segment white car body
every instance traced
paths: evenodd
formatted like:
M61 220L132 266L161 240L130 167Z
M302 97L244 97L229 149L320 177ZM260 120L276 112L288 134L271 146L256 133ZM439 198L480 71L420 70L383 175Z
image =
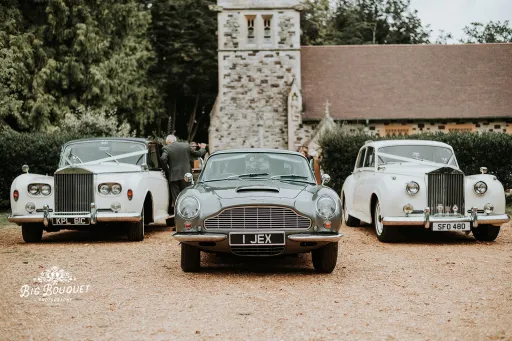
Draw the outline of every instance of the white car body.
M127 138L104 138L72 141L64 145L62 149L60 167L53 176L48 176L26 173L19 176L12 182L10 194L12 215L7 220L22 226L44 226L45 231L57 231L61 229L82 229L95 224L121 222L134 224L142 222L142 229L145 224L153 223L165 225L168 218L169 193L168 182L163 171L159 167L159 156L158 147L143 139ZM65 164L64 148L79 144L105 144L105 149L111 143L126 144L135 148L131 155L140 159L137 164L124 162L127 158L122 154L82 163ZM28 191L31 184L45 184L51 186L51 192L48 196L41 193L34 195ZM108 184L111 189L113 184L120 184L121 192L117 194L102 194L99 190L100 184ZM31 202L33 210L26 210ZM59 177L59 184L56 188L57 177ZM14 192L19 198L15 200ZM132 195L128 195L129 190Z
M509 221L509 217L505 212L505 198L503 186L493 174L482 174L465 176L459 168L452 147L444 143L418 140L388 140L375 142L369 141L360 149L353 173L345 180L341 194L345 210L344 215L346 221L359 221L376 225L377 237L380 229L389 226L421 225L429 229L433 228L433 223L459 223L468 232L469 226L473 232L480 225L488 225L499 226ZM416 157L397 157L397 161L387 164L383 160L391 155L382 152L384 147L410 146L419 150L424 146L439 147L454 154L447 164L419 159L420 153L414 153ZM429 188L429 173L448 179L452 173L459 180L442 180L437 188ZM420 185L417 194L410 194L405 190L408 182L415 182ZM484 194L477 194L474 189L475 184L480 181L486 182L487 190ZM463 198L463 203L444 202L436 202L446 200L452 195ZM494 207L491 212L483 210L485 204L490 204ZM412 213L405 213L404 205L412 205ZM375 219L376 202L379 204L380 215ZM429 205L429 191L432 198ZM441 204L444 209L438 209Z

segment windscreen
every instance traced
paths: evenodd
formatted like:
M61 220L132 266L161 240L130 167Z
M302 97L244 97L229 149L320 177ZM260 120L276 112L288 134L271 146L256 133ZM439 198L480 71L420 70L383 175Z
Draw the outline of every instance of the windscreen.
M142 165L145 161L145 156L147 152L145 144L131 141L108 141L95 140L73 143L66 146L62 152L60 160L60 167L76 164L88 164L108 162L129 164L136 165Z

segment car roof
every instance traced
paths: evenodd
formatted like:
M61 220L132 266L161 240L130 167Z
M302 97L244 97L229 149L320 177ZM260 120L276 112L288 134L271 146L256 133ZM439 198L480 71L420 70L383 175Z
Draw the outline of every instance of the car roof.
M436 141L426 140L415 140L405 139L403 140L387 140L367 142L364 147L368 146L372 146L377 148L400 145L426 145L433 146L446 147L452 149L452 147L445 143Z
M63 145L66 146L70 144L89 141L115 141L134 142L146 144L150 143L151 141L145 138L123 137L98 137L96 138L86 138L69 141Z
M237 149L227 149L216 151L210 155L226 154L237 153L266 153L283 154L296 155L304 157L304 155L298 152L288 150L280 149L258 148L241 148Z

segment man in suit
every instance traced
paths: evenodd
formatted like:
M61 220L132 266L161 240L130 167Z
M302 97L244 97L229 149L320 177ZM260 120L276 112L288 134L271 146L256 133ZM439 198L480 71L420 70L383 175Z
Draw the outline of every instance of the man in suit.
M162 163L167 164L169 172L169 185L170 189L172 206L174 206L176 199L181 191L186 188L189 184L183 180L186 173L192 173L191 162L192 157L202 157L206 152L204 143L198 145L202 148L198 151L191 150L189 143L183 142L177 142L175 135L169 135L166 139L166 145L163 149L161 159Z

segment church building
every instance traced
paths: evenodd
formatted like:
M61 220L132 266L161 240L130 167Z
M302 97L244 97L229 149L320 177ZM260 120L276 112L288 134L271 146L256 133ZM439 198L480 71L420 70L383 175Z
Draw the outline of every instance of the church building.
M301 0L219 0L214 8L218 13L219 94L211 114L209 145L211 151L230 148L247 148L258 147L296 150L299 145L307 145L313 150L317 148L317 141L322 132L339 125L349 132L363 131L375 135L412 134L421 132L476 131L490 131L512 133L512 44L317 46L300 46L300 12L302 8Z

